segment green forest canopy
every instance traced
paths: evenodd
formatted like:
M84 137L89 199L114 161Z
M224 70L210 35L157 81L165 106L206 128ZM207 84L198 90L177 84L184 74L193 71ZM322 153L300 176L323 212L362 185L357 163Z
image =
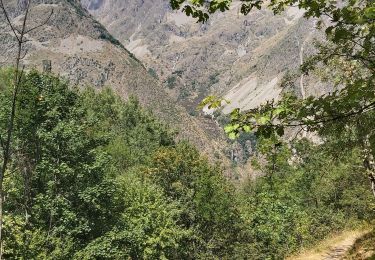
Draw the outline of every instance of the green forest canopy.
M295 146L295 152L301 159L301 163L289 164L292 152L287 146L280 147L277 153L269 153L260 146L258 151L263 151L270 163L258 164L264 176L235 188L231 182L224 178L220 167L211 165L196 149L186 142L175 142L173 132L140 106L135 97L124 102L108 88L96 94L92 89L80 90L70 87L67 82L56 77L32 71L23 76L22 87L18 98L12 162L4 180L4 229L4 257L11 259L123 259L128 257L134 259L249 259L281 258L326 237L329 233L358 225L373 219L375 206L356 149L333 156L330 144L323 144L317 147L306 141L298 141ZM1 74L0 97L0 130L6 129L6 115L11 96L10 82L12 70L2 70Z

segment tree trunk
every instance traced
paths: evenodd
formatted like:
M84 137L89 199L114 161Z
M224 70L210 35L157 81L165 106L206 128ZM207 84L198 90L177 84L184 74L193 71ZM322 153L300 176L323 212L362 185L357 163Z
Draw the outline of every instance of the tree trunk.
M27 33L26 25L30 6L31 0L25 0L25 13L22 24L21 30L16 29L12 22L4 4L2 0L0 0L0 8L3 12L7 22L17 41L18 45L15 67L12 98L11 110L7 127L6 139L4 140L0 135L3 152L3 163L2 167L0 171L0 260L4 259L3 258L4 243L3 242L3 218L4 196L3 186L4 176L8 168L8 165L11 158L11 149L14 127L15 116L16 110L16 105L18 93L23 75L23 68L20 70L21 65L23 46L25 42L24 38Z
M368 134L365 138L364 143L364 167L366 171L366 175L367 174L370 181L371 189L374 196L375 198L375 160L372 152L371 145L369 139L370 139Z

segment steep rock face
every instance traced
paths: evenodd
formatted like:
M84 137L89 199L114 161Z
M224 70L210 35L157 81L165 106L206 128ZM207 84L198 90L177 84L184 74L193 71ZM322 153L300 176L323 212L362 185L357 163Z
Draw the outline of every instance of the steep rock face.
M27 53L23 62L27 69L35 68L42 69L42 60L50 60L52 65L52 72L67 78L74 84L81 86L91 86L99 90L105 86L110 86L124 98L135 94L140 100L142 104L150 109L167 123L178 129L180 133L179 138L187 138L207 153L212 154L214 150L222 150L220 138L222 132L215 133L215 139L209 136L202 128L205 124L188 115L185 109L174 102L164 90L156 78L149 74L144 67L123 45L110 35L102 25L93 19L91 15L82 8L78 0L33 0L29 21L29 28L43 21L54 8L54 14L50 20L42 29L34 31L27 35L28 42L25 46ZM3 13L0 13L0 67L9 66L14 63L16 42L7 25ZM16 26L20 26L24 4L22 0L14 1L6 1L6 6L13 22ZM100 7L103 1L92 1L89 6L94 9Z
M279 86L284 74L289 70L296 70L305 56L312 52L311 43L313 39L318 33L314 28L314 20L308 21L302 18L303 12L296 8L290 8L282 15L274 16L272 12L267 10L255 10L247 16L239 15L239 2L234 2L232 9L223 14L219 13L211 16L208 24L198 24L192 19L179 12L172 11L169 6L169 1L161 0L81 0L82 4L114 35L138 58L165 83L168 93L192 112L205 95L212 93L225 96L233 102L223 112L228 113L233 107L239 107L244 109L256 106L268 99L277 98L281 90ZM313 80L311 88L298 90L308 94L316 88Z

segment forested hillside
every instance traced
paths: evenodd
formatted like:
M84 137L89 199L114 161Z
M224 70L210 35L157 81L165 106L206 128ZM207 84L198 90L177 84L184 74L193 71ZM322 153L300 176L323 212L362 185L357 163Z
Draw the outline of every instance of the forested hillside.
M166 2L170 8L189 16L203 26L213 17L224 16L235 7L245 16L255 9L269 8L277 15L292 5L321 32L310 58L293 65L293 70L284 73L273 98L252 107L244 98L245 107L231 103L230 96L211 95L203 98L198 108L212 111L217 121L210 122L216 126L206 133L204 123L190 114L170 97L154 71L147 71L141 63L82 8L78 0L26 1L0 1L0 102L0 259L284 259L302 255L307 257L309 250L337 235L356 234L339 254L326 259L371 259L375 257L374 233L375 215L375 111L374 67L375 55L375 4L371 1L345 1L339 4L327 1L273 0L269 2L220 0L200 1L171 0ZM246 148L246 161L256 174L234 180L236 162L233 150L231 168L222 153L230 138ZM311 94L298 87L307 83L304 76L309 77L329 90ZM84 2L96 11L105 1ZM289 41L274 41L272 46L282 49ZM269 63L263 64L269 72L278 70ZM258 58L256 63L261 65L263 59ZM251 88L245 91L251 96Z
M135 97L125 103L108 88L97 94L92 89L79 90L69 87L67 82L58 78L33 71L25 74L17 103L18 107L15 123L13 158L4 180L4 258L11 259L122 259L129 257L133 259L210 259L215 258L234 259L254 259L281 258L305 246L311 245L331 233L362 224L374 218L374 200L368 186L368 181L360 169L361 164L355 151L336 157L330 154L332 147L328 145L314 146L307 141L301 141L296 144L296 153L301 156L301 163L291 164L287 162L292 150L285 147L268 159L269 163L262 166L265 176L235 188L223 175L219 166L212 165L191 145L185 142L174 142L174 133L161 123L149 112L141 108ZM4 130L11 96L9 86L12 78L12 69L1 73L1 125Z

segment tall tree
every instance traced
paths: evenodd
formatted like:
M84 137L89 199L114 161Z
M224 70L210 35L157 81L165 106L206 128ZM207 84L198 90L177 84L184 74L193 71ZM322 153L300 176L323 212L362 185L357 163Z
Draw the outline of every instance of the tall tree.
M0 259L2 259L3 251L3 239L2 235L3 219L3 206L4 200L3 187L4 177L7 172L12 155L12 138L14 131L14 123L16 111L17 100L19 91L22 86L22 80L24 71L24 67L21 62L27 52L23 46L27 42L26 35L31 32L41 27L49 21L53 13L53 10L44 22L35 26L28 26L28 17L32 0L26 0L23 7L24 11L21 27L17 26L11 22L11 18L2 0L0 0L0 8L3 12L4 18L9 26L17 42L17 52L15 60L14 78L12 84L13 88L7 125L4 137L0 132L0 141L2 152L2 165L0 169Z
M4 240L9 247L5 247L4 251L9 258L22 257L26 259L45 258L42 256L50 254L57 259L71 258L72 254L109 230L116 222L119 216L116 197L116 188L108 173L110 158L103 148L107 143L105 139L92 134L92 125L88 117L81 98L76 90L70 90L67 83L49 75L41 75L36 72L29 72L24 76L22 89L19 94L17 101L17 113L15 117L14 143L13 152L16 157L12 162L12 175L5 175L7 203L3 206L6 210L7 223L15 223L5 225ZM1 95L1 101L6 99L6 95ZM60 244L67 243L65 248Z

